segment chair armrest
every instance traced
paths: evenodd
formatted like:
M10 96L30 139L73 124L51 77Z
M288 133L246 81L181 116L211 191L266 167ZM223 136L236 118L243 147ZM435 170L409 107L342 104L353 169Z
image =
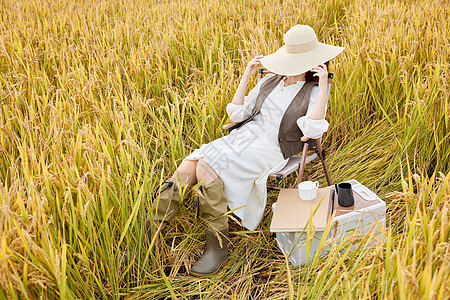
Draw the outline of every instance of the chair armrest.
M305 136L302 136L301 141L304 142L308 141L310 138Z
M228 130L232 127L240 123L238 122L230 122L222 126L222 129L227 130Z
M321 145L321 138L315 139L305 136L303 136L300 141L304 143L309 145L309 147L308 151L313 149L317 152L318 145L323 150L322 146Z
M245 122L246 121L241 121L243 122L230 122L222 126L222 128L227 130L228 131L227 135L228 134L233 130L242 126Z

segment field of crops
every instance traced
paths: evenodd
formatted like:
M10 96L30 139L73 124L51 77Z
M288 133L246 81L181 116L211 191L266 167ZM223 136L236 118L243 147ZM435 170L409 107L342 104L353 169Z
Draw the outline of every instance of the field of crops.
M0 299L92 298L183 299L450 299L450 107L449 64L450 8L448 1L328 0L212 0L208 1L78 0L1 0L0 5ZM231 242L229 263L218 275L201 279L187 275L190 265L202 254L205 226L196 216L196 200L194 196L186 200L179 215L170 226L166 242L152 251L144 242L146 213L155 191L174 171L183 158L201 145L226 134L222 127L227 121L225 106L232 99L248 61L257 54L269 54L283 45L282 34L295 24L306 24L315 29L319 41L347 48L329 64L334 76L327 116L330 128L324 137L332 179L337 182L354 178L378 193L387 203L386 242L373 246L363 246L357 251L345 251L347 240L335 245L329 254L296 268L289 265L268 232L271 218L271 205L276 199L277 193L270 192L263 221L255 231L247 231L230 217ZM311 178L325 184L320 163L314 162L307 170ZM295 176L280 183L288 187L295 182Z

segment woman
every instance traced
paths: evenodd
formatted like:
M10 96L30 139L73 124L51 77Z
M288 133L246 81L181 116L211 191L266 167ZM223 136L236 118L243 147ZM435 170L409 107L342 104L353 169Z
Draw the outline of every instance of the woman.
M230 134L203 145L184 159L171 178L160 188L159 199L155 199L153 209L154 220L163 226L177 213L180 196L179 187L186 188L200 182L199 208L203 218L209 224L206 233L206 250L202 257L191 267L191 274L200 276L215 274L228 260L228 229L227 206L242 220L242 225L251 230L256 228L262 217L266 201L266 182L269 174L284 167L289 157L300 152L296 147L301 145L300 138L319 138L328 128L328 122L324 120L329 92L327 65L323 64L338 54L345 48L319 43L313 29L306 25L295 25L284 36L285 45L273 53L265 57L261 55L253 58L248 64L232 102L227 105L226 110L232 122L246 121L239 128L232 130ZM268 74L245 96L246 87L251 77L259 68L261 64L274 74ZM314 72L314 76L319 78L318 85L306 80L307 71Z

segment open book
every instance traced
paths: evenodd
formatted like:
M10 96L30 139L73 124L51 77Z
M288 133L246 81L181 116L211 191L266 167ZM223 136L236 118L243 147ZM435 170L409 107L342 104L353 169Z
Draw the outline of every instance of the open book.
M291 189L281 189L278 198L271 224L270 229L271 232L295 232L303 230L307 225L311 215L312 215L312 222L316 229L324 230L333 211L334 195L334 189L329 187L327 188L319 188L317 192L317 197L311 201L305 201L300 199L297 188Z

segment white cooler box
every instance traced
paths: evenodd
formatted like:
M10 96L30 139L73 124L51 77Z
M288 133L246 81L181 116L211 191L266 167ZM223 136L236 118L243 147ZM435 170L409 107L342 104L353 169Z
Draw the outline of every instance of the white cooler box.
M350 235L366 235L371 239L368 243L376 243L385 239L385 235L384 230L386 226L386 203L366 187L353 179L347 182L351 183L354 190L365 200L370 200L370 205L361 209L344 212L335 207L336 214L331 223L331 229L327 238L328 245L321 251L320 256L325 255L331 248L331 244L337 242ZM275 235L278 246L288 258L289 261L295 266L303 264L310 260L315 254L318 248L324 232L323 230L316 230L309 246L309 254L307 258L307 228L302 232L276 232ZM353 249L359 246L359 242L354 242L351 247ZM275 202L272 207L274 212L276 204Z

